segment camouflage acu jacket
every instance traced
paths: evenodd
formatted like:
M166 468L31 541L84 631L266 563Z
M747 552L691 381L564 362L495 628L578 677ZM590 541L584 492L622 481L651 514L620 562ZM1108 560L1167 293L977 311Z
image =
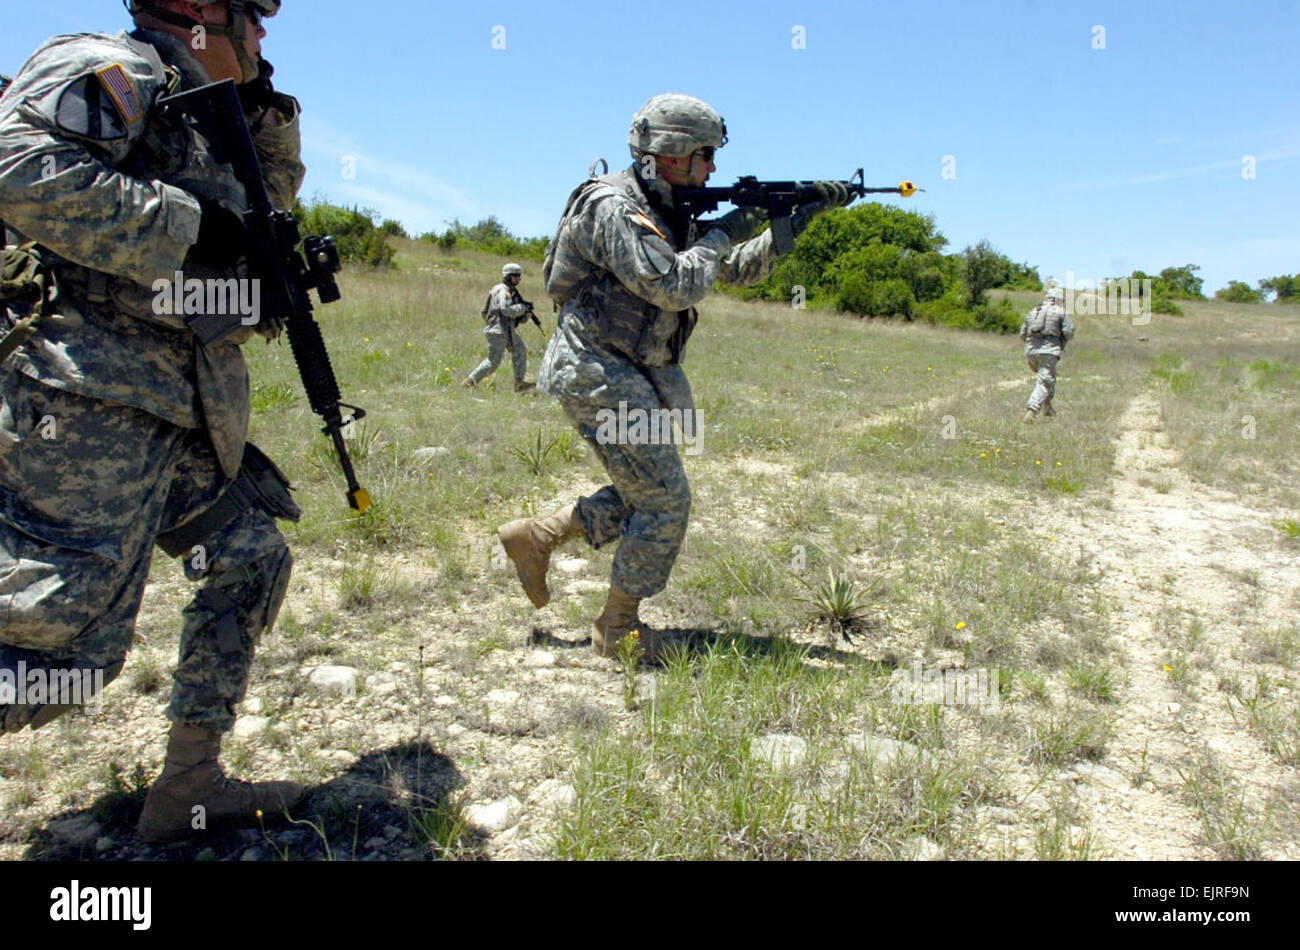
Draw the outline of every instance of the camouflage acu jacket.
M204 348L186 327L183 317L158 306L158 281L173 281L199 231L200 211L196 196L217 200L234 212L247 209L245 194L228 167L216 164L204 139L187 124L162 125L154 102L161 93L207 84L210 79L184 43L165 34L137 30L133 35L61 35L46 42L26 63L0 101L0 220L7 226L6 243L37 240L52 265L58 289L34 337L9 358L2 371L20 371L54 387L138 408L185 428L207 427L224 470L231 476L239 469L249 416L248 371L238 346L252 330ZM288 208L303 179L297 102L281 95L274 108L251 122L273 202ZM248 277L242 266L225 273L185 270L185 278Z
M521 298L517 290L502 282L493 286L489 294L482 314L485 320L485 334L496 334L509 335L511 330L528 314L528 308L525 304L518 302Z
M680 362L685 343L696 323L695 304L705 297L715 282L752 283L770 274L775 258L770 232L732 247L724 234L715 229L700 237L696 223L671 221L671 189L658 178L642 185L633 168L592 179L573 191L544 265L547 293L563 307L561 326L580 343L602 345L650 368ZM657 200L652 202L645 189L657 190Z

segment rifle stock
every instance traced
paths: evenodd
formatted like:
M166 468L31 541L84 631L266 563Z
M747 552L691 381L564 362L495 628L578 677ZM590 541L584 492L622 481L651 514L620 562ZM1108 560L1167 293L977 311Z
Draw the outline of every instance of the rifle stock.
M322 431L331 438L347 484L348 506L363 514L371 505L369 493L359 485L343 436L344 426L365 416L364 410L343 402L319 325L315 320L309 290L316 290L322 304L336 302L341 296L334 276L342 267L332 237L309 237L303 242L304 254L297 250L300 239L299 225L291 213L273 208L234 81L228 79L159 100L159 106L190 117L208 142L216 161L229 164L246 193L250 209L243 216L250 239L250 265L263 283L263 309L287 330L290 346L312 410L326 422ZM342 409L350 411L345 420Z

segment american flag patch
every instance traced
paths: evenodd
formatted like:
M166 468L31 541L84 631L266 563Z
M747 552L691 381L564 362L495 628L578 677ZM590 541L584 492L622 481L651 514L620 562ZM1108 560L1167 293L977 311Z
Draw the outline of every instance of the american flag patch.
M139 120L143 114L138 97L122 66L116 64L97 71L96 75L113 100L122 119L129 124Z

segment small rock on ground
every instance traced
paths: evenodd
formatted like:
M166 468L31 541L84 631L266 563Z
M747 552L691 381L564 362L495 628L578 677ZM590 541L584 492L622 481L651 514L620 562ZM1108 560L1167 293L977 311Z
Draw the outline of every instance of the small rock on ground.
M522 809L522 804L514 795L490 803L471 805L466 810L466 818L472 824L492 834L498 834L511 826L517 821Z

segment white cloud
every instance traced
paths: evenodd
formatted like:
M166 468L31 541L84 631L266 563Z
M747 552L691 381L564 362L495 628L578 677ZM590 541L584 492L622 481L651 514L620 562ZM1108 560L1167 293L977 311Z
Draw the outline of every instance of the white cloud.
M320 122L308 126L304 116L303 153L309 171L304 193L323 192L331 202L373 208L383 217L398 219L415 232L441 229L443 221L455 218L477 220L481 213L478 204L469 192L424 169L378 155L358 146L344 135ZM355 178L343 176L345 157L355 172Z

